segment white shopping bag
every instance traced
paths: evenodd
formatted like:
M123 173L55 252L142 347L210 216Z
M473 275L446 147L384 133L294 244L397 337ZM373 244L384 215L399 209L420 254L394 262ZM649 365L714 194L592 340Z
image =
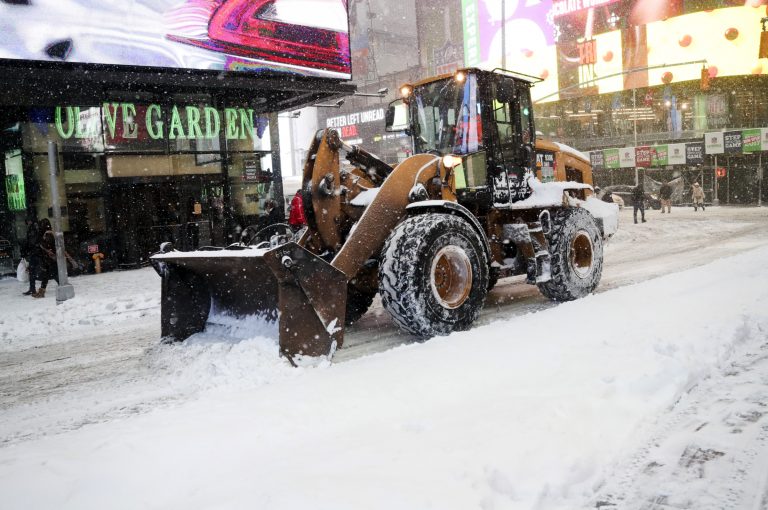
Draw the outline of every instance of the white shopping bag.
M25 283L29 281L28 264L26 260L22 258L19 263L17 269L17 280L20 282Z

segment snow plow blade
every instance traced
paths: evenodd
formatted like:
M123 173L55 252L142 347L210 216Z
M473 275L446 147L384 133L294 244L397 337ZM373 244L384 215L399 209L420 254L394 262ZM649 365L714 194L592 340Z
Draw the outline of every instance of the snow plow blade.
M238 317L257 316L267 321L279 321L279 351L293 363L296 356L329 356L342 344L346 304L347 278L343 273L294 242L290 242L269 250L258 250L252 248L189 252L169 252L152 256L152 264L162 278L161 335L180 341L204 329L211 312L227 314Z

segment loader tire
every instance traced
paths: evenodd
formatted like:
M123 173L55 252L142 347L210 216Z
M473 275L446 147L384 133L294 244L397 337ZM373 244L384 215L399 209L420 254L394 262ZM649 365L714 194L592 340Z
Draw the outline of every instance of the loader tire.
M547 237L551 261L551 279L547 282L539 283L538 287L543 295L554 301L568 301L578 299L592 293L599 283L602 274L603 256L603 243L600 231L592 215L586 210L579 208L560 209L552 215L551 229Z
M355 323L365 314L372 304L377 293L366 292L348 283L347 290L347 299L346 306L345 325L349 326Z
M426 213L405 219L390 235L383 248L381 266L379 272L379 291L384 306L401 329L421 338L448 334L455 330L467 329L477 318L483 306L487 294L489 271L481 239L468 222L456 216L437 213Z

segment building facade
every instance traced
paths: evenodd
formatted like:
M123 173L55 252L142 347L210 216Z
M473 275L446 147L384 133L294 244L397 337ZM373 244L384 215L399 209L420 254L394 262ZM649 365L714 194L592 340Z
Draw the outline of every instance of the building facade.
M355 89L348 81L351 74L345 1L321 0L310 23L295 16L281 20L263 18L264 25L277 29L271 39L252 37L240 18L220 19L223 10L211 11L204 21L208 36L191 35L191 27L171 23L186 13L177 1L135 2L82 17L91 7L89 2L71 0L57 3L56 14L25 3L0 5L0 171L5 184L0 192L0 237L11 241L18 251L25 237L25 220L53 216L48 151L50 141L58 147L58 185L64 235L68 251L87 263L90 251L104 253L106 266L142 264L162 241L173 241L180 250L234 241L238 229L259 222L266 200L283 200L276 113L349 94ZM106 14L119 14L142 20L143 24L104 23ZM299 40L310 31L317 47L309 48ZM24 38L33 27L51 37ZM277 53L267 44L282 44L284 51ZM256 3L238 2L248 9ZM262 22L258 11L251 18ZM112 38L98 39L111 32Z

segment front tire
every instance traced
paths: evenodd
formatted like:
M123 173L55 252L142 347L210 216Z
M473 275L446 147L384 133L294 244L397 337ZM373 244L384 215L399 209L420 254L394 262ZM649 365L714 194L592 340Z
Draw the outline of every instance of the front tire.
M602 274L603 254L603 240L599 229L592 215L586 210L580 208L560 209L553 215L551 229L547 236L551 261L551 278L548 282L537 284L543 295L555 301L568 301L578 299L592 293L599 283Z
M487 294L489 271L481 239L468 222L456 216L437 213L427 213L405 219L390 235L383 249L382 264L379 273L379 289L383 304L401 329L422 338L448 334L453 331L466 329L478 318Z

